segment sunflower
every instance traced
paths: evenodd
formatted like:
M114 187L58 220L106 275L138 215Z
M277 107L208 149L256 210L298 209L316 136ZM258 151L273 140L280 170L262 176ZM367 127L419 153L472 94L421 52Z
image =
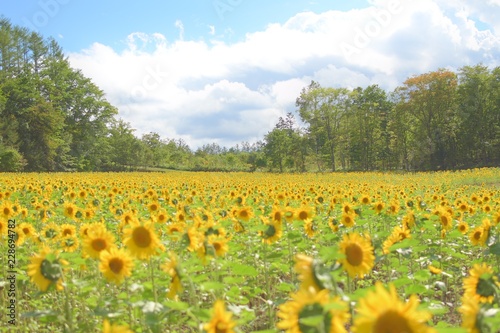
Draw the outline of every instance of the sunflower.
M127 211L127 212L121 215L120 220L119 229L121 230L125 227L133 223L138 223L138 221L135 213L131 211Z
M284 209L283 213L284 217L286 221L286 222L291 223L295 218L296 211L292 207L288 206Z
M348 310L348 305L338 297L331 298L327 289L319 291L312 291L300 290L296 293L291 295L291 300L279 306L279 311L277 315L281 320L276 327L289 333L310 332L323 332L328 333L347 332L345 326L350 316ZM307 319L315 317L313 321L308 321Z
M37 236L36 231L32 224L24 222L18 225L19 229L24 235L26 237L30 239L35 239ZM1 235L1 230L0 233ZM0 222L1 224L1 220Z
M280 208L275 206L276 207L273 207L271 214L271 218L273 221L282 222L282 220L284 216L283 212Z
M163 209L157 212L156 218L158 223L165 224L167 222L168 218L168 213L164 210Z
M129 249L131 254L135 257L139 259L147 259L156 254L158 250L162 249L164 248L154 230L154 225L149 222L144 224L134 224L125 229L123 242Z
M59 239L60 248L65 252L71 253L77 250L79 246L79 241L78 237L75 236L77 235L66 235L68 236L64 236Z
M473 246L486 246L487 234L482 226L478 226L469 234L469 238Z
M12 204L9 202L5 202L0 208L1 216L7 219L11 218L14 214L15 213Z
M385 206L385 204L383 202L379 201L380 202L376 202L373 206L374 211L375 209L376 214L380 214L383 210Z
M108 231L104 225L100 224L92 224L87 230L87 237L83 239L83 250L85 254L93 258L99 258L101 251L108 250L115 246L115 238L112 233Z
M316 228L311 218L304 220L304 230L307 236L310 238L314 237L316 230Z
M400 206L399 202L395 201L394 201L390 203L388 210L389 213L394 215L398 213L400 208Z
M351 278L357 276L362 278L371 271L374 265L375 258L371 241L368 237L364 237L356 233L351 234L345 234L340 244L340 251L345 257L339 260L339 261L347 272Z
M190 252L194 252L198 250L201 246L203 246L204 239L204 235L199 232L196 227L191 227L187 229L187 231L183 234L182 238L186 247Z
M123 249L112 248L106 251L101 251L100 256L99 270L101 271L106 279L107 280L116 284L121 284L125 277L131 276L131 270L133 266L133 260L131 256Z
M207 241L208 244L213 247L214 252L217 257L221 257L225 255L228 252L229 248L228 243L228 239L217 236L215 234L211 234L213 235L208 236Z
M482 206L482 210L486 213L490 213L492 209L490 205L488 204L486 204Z
M430 320L432 316L428 311L418 311L419 300L416 295L410 296L408 302L404 303L400 300L394 286L391 284L388 291L381 282L377 281L375 287L375 291L370 291L365 297L360 300L356 309L357 316L354 319L352 332L359 333L386 332L425 333L438 332L425 324Z
M103 333L133 333L133 331L129 329L127 325L124 325L110 324L108 320L106 318L103 323Z
M353 210L351 213L343 213L340 220L342 224L343 225L348 228L353 227L355 224L355 214Z
M319 291L325 289L319 278L315 275L316 268L319 263L315 260L307 255L301 254L297 254L295 257L295 264L294 269L298 274L298 278L301 282L300 288L307 291L312 290Z
M466 212L468 212L469 208L468 204L466 202L462 202L458 204L458 209L461 213L462 214Z
M9 232L9 239L13 239L15 241L15 245L18 246L22 245L24 242L26 237L25 236L23 232L18 228L20 227L16 227L14 230L10 231Z
M299 220L304 221L307 219L312 219L313 215L311 208L308 206L301 206L301 207L295 210L295 215L294 213L295 218Z
M450 212L441 212L441 213L439 216L440 223L443 229L446 230L450 230L452 227L452 218L451 214L448 213Z
M171 238L177 241L180 237L184 232L186 228L186 227L185 223L177 222L173 223L171 223L167 224L166 228L167 234L168 234L174 237Z
M62 237L68 236L72 236L76 235L76 228L74 225L68 224L62 224L60 227L61 238Z
M492 303L500 285L498 278L494 274L492 267L484 263L480 264L475 264L469 272L470 276L463 279L464 297L467 298L476 298L481 303Z
M150 213L152 213L157 212L160 208L160 206L158 202L154 201L155 202L151 202L147 207Z
M60 229L58 225L53 222L50 222L45 225L42 230L40 234L40 237L41 235L43 239L46 239L50 241L56 241L60 235Z
M392 246L400 241L399 235L393 233L383 242L382 246L382 250L383 254L388 254L391 252L391 248Z
M281 221L275 220L270 221L267 219L261 218L264 223L267 227L266 227L265 231L260 231L259 234L262 238L262 241L267 244L271 244L274 243L279 240L282 236L282 225Z
M367 194L363 194L361 197L360 202L364 205L369 205L371 203L371 199L369 195Z
M350 214L354 213L353 205L347 202L344 202L342 206L342 213L345 214Z
M81 225L80 224L79 230L79 234L81 239L83 240L87 238L88 236L88 232L93 226L93 224L89 223L85 223Z
M40 291L45 292L51 285L55 286L57 290L63 290L62 279L62 266L67 264L66 260L59 259L57 253L51 251L48 247L44 247L39 253L31 257L27 272L30 277L32 282L36 284Z
M94 209L89 207L90 208L86 208L83 212L83 217L88 220L92 219L92 218L95 214L95 213Z
M415 214L412 210L408 210L406 215L403 217L402 222L403 226L407 229L411 229L415 224L416 221Z
M499 225L500 223L500 211L499 211L495 213L492 218L492 225L495 226Z
M245 228L241 222L235 218L232 219L234 231L238 233L240 233L245 232Z
M238 208L240 209L236 210L235 217L238 219L246 222L250 220L253 216L253 212L251 207L247 206L246 207Z
M64 205L64 216L65 216L71 219L75 219L78 208L75 204L71 203L69 203Z
M203 329L208 333L233 333L235 332L233 328L236 326L236 322L232 318L232 313L225 310L225 305L223 300L217 300L214 304L213 313L211 318L209 322L203 325Z
M411 236L410 229L408 229L404 227L397 226L393 229L392 233L398 237L399 241L401 241L408 238L408 239L412 237Z
M481 331L477 321L480 310L480 306L479 302L477 298L463 297L462 300L462 304L457 311L461 313L462 321L461 327L467 329L469 333L480 333Z
M176 299L179 292L182 292L183 288L182 289L180 270L178 264L178 258L174 252L170 251L169 253L169 257L165 263L160 268L165 272L171 277L171 281L169 289L167 296L170 299Z
M460 221L457 226L457 229L464 235L468 232L469 228L469 227L468 223L464 221Z

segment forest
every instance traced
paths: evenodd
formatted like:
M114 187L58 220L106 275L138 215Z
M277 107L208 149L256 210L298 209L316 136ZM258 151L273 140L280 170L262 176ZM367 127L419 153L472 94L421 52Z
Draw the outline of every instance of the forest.
M71 67L61 48L53 38L47 38L28 29L12 25L8 19L0 18L0 171L90 171L163 170L309 172L395 170L411 171L452 170L500 165L500 67L490 68L482 64L466 65L457 70L441 69L409 77L393 91L386 91L377 85L353 89L325 87L313 81L296 97L296 110L280 118L274 127L258 142L243 142L233 147L222 147L216 143L208 143L193 151L182 139L162 137L162 133L151 132L137 137L131 124L120 119L118 109L106 100L105 93L80 71Z

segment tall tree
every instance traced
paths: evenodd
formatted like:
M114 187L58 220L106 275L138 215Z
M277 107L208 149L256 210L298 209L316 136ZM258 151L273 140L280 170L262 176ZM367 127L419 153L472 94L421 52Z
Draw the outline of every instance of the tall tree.
M387 118L392 106L388 100L386 92L377 85L372 85L365 88L357 88L352 95L352 105L348 116L351 118L349 131L350 149L350 158L351 168L359 170L371 170L384 167L382 161L388 157L389 138L387 134Z
M489 70L485 65L477 65L475 66L466 66L460 69L458 76L459 80L458 93L458 110L461 121L460 128L460 147L462 167L469 167L491 165L498 161L498 145L500 140L499 133L500 126L499 117L500 110L499 101L499 76L495 77L494 72Z
M308 129L318 161L325 158L329 161L330 167L332 171L336 171L336 164L337 144L339 140L342 119L346 116L350 101L350 91L345 88L323 88L317 82L312 81L308 87L303 89L296 102L301 120L309 126Z
M419 169L446 169L454 166L454 158L456 147L457 124L456 111L456 99L457 79L456 74L450 71L441 69L437 71L424 74L407 79L396 91L398 98L398 109L409 114L411 125L410 129L412 141L411 145L413 161L413 166Z

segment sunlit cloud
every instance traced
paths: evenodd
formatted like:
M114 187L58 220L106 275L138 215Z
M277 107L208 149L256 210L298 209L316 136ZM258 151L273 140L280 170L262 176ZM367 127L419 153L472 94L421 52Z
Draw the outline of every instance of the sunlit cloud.
M193 148L213 142L226 146L231 146L242 141L254 141L262 138L286 112L295 110L295 101L304 87L314 80L325 86L354 88L377 84L387 90L392 90L409 76L435 70L441 67L456 69L464 65L473 65L481 62L490 66L499 66L500 43L497 23L492 14L498 4L493 1L480 4L456 0L450 2L425 0L415 2L390 0L386 1L373 0L368 8L347 11L307 12L298 13L282 24L272 23L264 30L246 34L245 39L235 43L227 43L224 37L229 31L217 36L215 26L208 26L212 40L184 40L184 24L180 21L174 23L180 34L177 40L169 41L161 33L149 34L137 32L128 35L126 49L119 52L107 45L95 43L87 49L69 56L72 65L79 68L105 92L109 101L118 107L121 117L132 124L139 135L154 130L165 138L182 138ZM477 28L476 19L492 28L486 30Z

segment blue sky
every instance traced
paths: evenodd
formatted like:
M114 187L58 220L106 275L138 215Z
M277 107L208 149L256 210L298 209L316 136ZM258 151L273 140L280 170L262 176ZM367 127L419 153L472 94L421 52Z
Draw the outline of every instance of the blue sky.
M125 48L125 38L131 33L139 31L146 33L161 33L171 41L179 37L179 28L175 23L181 21L184 28L184 38L191 40L205 39L210 37L211 26L218 31L232 30L230 34L225 35L226 40L235 42L244 38L246 33L262 30L270 23L283 23L298 12L311 11L318 13L331 9L346 10L364 7L369 3L365 0L341 1L318 0L314 1L218 0L190 0L184 1L162 0L130 1L104 0L22 0L3 3L1 13L15 24L35 29L44 35L54 37L67 52L77 52L97 42L109 45L118 50Z
M500 0L363 0L266 1L262 0L121 1L111 0L24 0L2 2L0 13L14 24L24 26L56 39L67 55L72 66L79 69L105 92L107 99L119 109L119 116L130 123L138 136L154 130L164 138L182 138L193 148L215 142L228 147L244 141L255 142L271 130L279 117L295 110L295 101L304 87L314 80L325 86L354 88L377 84L389 92L410 76L444 68L456 70L465 65L485 64L492 67L500 65Z

